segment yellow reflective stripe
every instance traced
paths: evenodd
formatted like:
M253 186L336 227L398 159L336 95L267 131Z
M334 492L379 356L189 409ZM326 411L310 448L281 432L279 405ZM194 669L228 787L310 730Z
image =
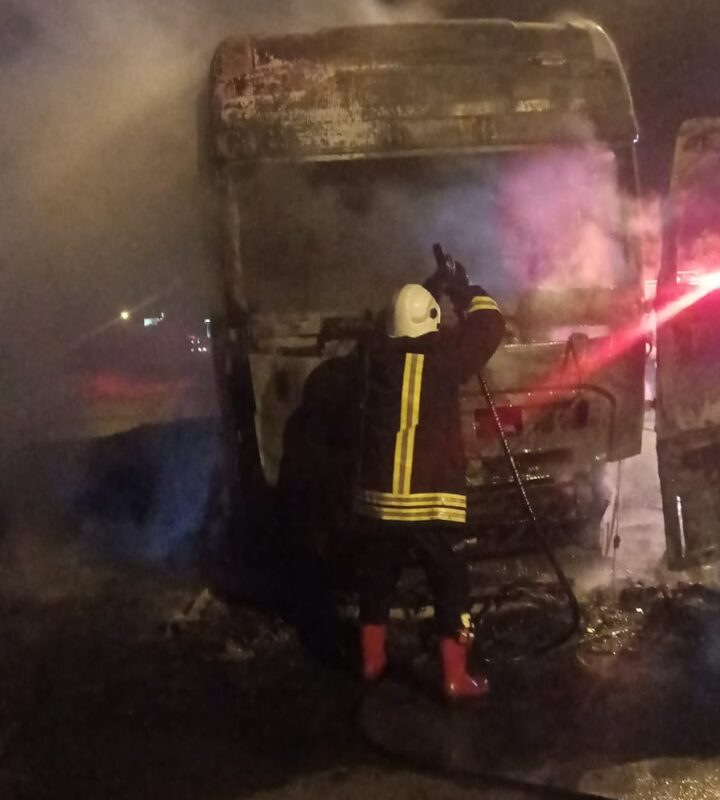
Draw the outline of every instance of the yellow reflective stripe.
M472 300L468 311L471 312L482 310L490 310L499 311L499 307L495 301L488 297L477 297Z
M414 379L412 380L410 410L411 415L407 438L407 445L405 461L405 469L404 480L401 485L402 493L409 494L411 489L411 481L413 466L415 437L417 426L419 422L420 399L422 387L422 376L424 364L424 355L415 355L416 365L413 375Z
M465 495L449 493L416 493L404 495L397 495L392 493L369 490L357 490L354 495L358 501L376 505L403 507L408 508L426 506L435 506L465 509L467 503Z
M482 310L492 310L499 311L499 308L496 302L489 296L477 296L472 298L468 311L471 312Z
M404 453L404 441L405 431L407 427L408 405L408 400L412 362L412 354L407 353L405 357L405 361L403 373L403 381L400 405L400 422L399 429L396 435L396 442L394 455L393 478L392 489L394 493L400 493L400 486L402 467L402 460Z
M439 506L415 509L406 509L394 507L375 506L357 502L354 510L363 515L389 521L404 521L411 522L434 521L447 521L461 523L466 523L466 510Z
M415 430L419 420L419 411L424 355L408 353L405 358L402 391L400 403L400 428L396 436L393 472L393 494L408 494L410 489L412 472L412 463L414 452Z
M400 431L406 430L407 426L410 386L411 382L410 379L413 363L413 354L407 353L405 359L403 378L403 383L401 399L401 408Z

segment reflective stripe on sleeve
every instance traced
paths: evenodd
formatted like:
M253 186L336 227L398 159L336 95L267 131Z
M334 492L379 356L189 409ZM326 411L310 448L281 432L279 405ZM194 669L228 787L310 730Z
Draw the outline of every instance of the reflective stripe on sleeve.
M496 302L490 297L486 295L472 297L468 310L468 313L484 310L500 311L500 310Z

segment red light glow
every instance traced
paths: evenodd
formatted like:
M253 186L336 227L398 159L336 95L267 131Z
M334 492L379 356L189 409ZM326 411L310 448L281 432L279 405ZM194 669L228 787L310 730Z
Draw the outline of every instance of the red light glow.
M620 328L609 336L591 344L578 362L567 359L561 368L554 371L543 379L535 389L539 391L562 387L572 388L578 384L579 373L583 382L599 370L616 360L637 344L652 337L657 329L666 324L711 293L720 289L720 271L699 275L694 275L692 280L677 287L677 291L661 305L656 306L653 313L645 314L640 320Z

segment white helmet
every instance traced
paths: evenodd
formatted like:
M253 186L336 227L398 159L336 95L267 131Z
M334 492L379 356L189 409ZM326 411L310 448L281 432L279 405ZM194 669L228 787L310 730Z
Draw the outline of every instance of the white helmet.
M440 325L441 314L439 305L431 293L420 284L405 284L394 296L391 304L388 322L388 336L393 337L409 337L413 338L437 331Z

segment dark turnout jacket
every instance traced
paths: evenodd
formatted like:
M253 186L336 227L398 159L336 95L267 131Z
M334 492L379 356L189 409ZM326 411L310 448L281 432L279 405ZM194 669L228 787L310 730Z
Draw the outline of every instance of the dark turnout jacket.
M482 288L473 286L470 290L464 319L460 324L418 337L378 337L370 348L362 434L360 471L354 494L354 507L357 513L382 520L413 523L433 521L464 523L466 518L465 468L459 409L458 386L482 369L499 345L504 331L504 321L496 303Z

